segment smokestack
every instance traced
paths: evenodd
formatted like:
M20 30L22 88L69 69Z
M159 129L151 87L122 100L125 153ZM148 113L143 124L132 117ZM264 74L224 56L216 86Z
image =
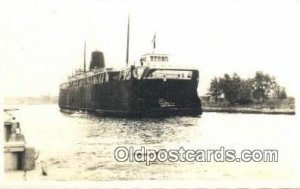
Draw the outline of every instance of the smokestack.
M89 69L92 70L90 69L100 68L104 68L105 66L104 57L102 52L98 51L93 51L91 56L91 60Z

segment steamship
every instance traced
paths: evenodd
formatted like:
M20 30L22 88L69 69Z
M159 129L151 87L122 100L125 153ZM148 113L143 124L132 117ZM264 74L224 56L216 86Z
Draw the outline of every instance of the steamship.
M126 65L124 69L105 68L104 54L100 51L92 51L89 69L86 69L86 48L84 48L84 69L75 71L77 72L68 78L68 80L60 85L59 96L59 106L62 111L82 110L99 114L123 116L132 116L136 117L143 116L187 115L196 116L202 114L201 102L198 96L197 91L199 76L199 71L195 69L182 69L172 66L169 55L167 54L155 53L155 37L153 40L153 52L143 55L140 60L139 65L128 65L129 45L129 23L128 21L127 42Z

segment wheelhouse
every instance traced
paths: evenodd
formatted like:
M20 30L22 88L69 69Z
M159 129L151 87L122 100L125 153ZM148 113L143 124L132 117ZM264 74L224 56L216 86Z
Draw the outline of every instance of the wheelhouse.
M168 64L169 60L169 55L167 54L146 54L141 57L140 62L142 66L154 67L159 66L163 66L167 64Z

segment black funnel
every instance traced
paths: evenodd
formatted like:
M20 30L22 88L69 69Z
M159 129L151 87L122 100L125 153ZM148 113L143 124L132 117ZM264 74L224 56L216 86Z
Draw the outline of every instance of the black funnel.
M105 66L104 57L102 52L98 51L93 51L92 53L91 60L89 68L91 71L91 69L100 68L104 68Z

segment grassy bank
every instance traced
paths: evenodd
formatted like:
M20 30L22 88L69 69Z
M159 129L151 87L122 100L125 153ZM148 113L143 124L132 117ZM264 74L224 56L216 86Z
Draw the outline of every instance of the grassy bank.
M263 103L252 103L245 105L235 104L231 105L227 102L223 101L219 101L217 102L211 99L205 98L203 97L201 98L202 102L202 107L204 112L217 112L238 113L244 113L265 114L280 114L295 115L295 102L294 98L290 98L282 100L276 99L270 99Z

